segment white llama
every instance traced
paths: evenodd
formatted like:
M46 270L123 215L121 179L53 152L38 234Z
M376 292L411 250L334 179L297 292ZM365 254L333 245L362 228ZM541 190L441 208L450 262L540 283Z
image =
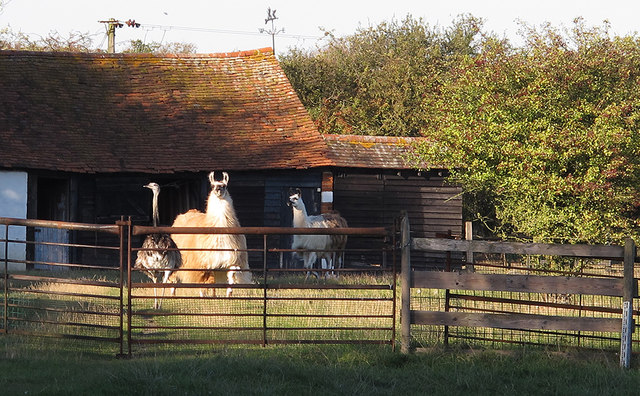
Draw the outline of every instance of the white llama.
M312 269L314 264L317 259L321 260L321 265L323 269L333 269L336 261L337 253L341 254L346 245L347 235L293 235L292 249L300 249L309 250L302 253L305 269ZM348 226L346 220L336 212L328 213L310 217L307 213L300 189L290 190L289 199L287 203L292 207L293 213L293 227L304 228L340 228ZM343 262L342 257L338 261ZM310 275L308 271L306 278ZM328 264L325 266L324 261Z
M177 248L176 244L168 234L155 233L147 235L142 246L142 250L138 251L134 267L140 269L147 269L143 272L155 283L157 283L158 276L161 272L165 272L161 282L166 283L173 269L179 267L182 263L181 255ZM157 228L159 220L158 199L160 188L157 183L152 182L142 187L150 188L153 192L152 211L153 226ZM161 303L157 295L157 288L154 287L154 309L160 309ZM163 287L162 292L162 296L164 296L165 290Z
M179 269L188 269L192 271L175 271L171 277L172 282L195 283L215 283L216 279L214 272L227 272L227 280L229 284L246 283L252 283L252 276L249 270L246 237L240 234L172 234L173 238L181 251L183 264ZM216 181L213 171L209 175L211 190L208 198L206 214L193 209L177 216L172 227L240 227L231 196L227 189L229 178L228 174L223 172L223 181ZM227 290L227 296L231 296L232 290L230 286ZM205 271L193 271L194 269L207 270ZM217 249L215 250L196 250L198 249ZM203 290L199 294L204 295Z

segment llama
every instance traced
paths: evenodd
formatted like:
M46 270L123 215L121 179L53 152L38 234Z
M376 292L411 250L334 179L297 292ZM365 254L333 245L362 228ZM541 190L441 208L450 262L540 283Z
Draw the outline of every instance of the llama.
M182 262L181 255L177 248L176 244L168 234L162 234L157 233L147 235L142 246L143 250L138 251L134 267L138 269L147 269L143 272L156 284L159 277L155 274L165 271L161 282L166 283L173 269L181 266ZM157 183L152 182L143 186L153 191L152 210L153 226L157 228L159 220L158 199L160 188ZM157 295L157 288L154 287L154 309L161 309L161 302ZM164 296L165 290L163 287L162 292L162 296Z
M303 253L304 268L311 269L317 259L326 260L328 269L333 269L336 261L337 252L342 253L346 245L347 235L293 235L292 249L301 249L310 250ZM328 213L310 217L307 213L300 189L290 190L289 199L287 203L292 207L293 213L293 227L320 228L339 228L348 226L346 220L336 212ZM343 264L343 257L338 260ZM306 278L310 275L308 271ZM327 268L322 264L323 269Z
M335 234L330 236L331 242L330 250L332 250L331 255L331 269L335 267L339 269L344 268L344 251L346 247L347 239L347 235L337 235ZM337 228L348 228L348 222L336 211L332 211L322 215L326 218L330 227Z
M251 283L251 274L249 270L246 237L239 234L173 234L174 239L182 253L183 264L179 269L188 269L192 271L176 271L171 277L171 281L189 283L216 283L216 278L214 272L222 271L227 273L228 284ZM231 196L227 189L229 178L228 174L223 172L223 181L216 181L214 172L209 173L209 180L212 188L208 198L206 214L193 209L177 216L172 227L240 227ZM229 287L227 291L227 297L231 296L233 290ZM207 251L186 249L221 249ZM193 271L199 268L207 271ZM199 295L204 296L202 289ZM215 288L212 293L215 297ZM171 294L175 294L174 288Z

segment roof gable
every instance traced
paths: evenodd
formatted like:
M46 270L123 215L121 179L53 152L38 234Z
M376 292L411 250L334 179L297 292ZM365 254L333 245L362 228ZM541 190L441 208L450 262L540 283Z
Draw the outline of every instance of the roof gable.
M0 168L44 169L86 173L116 172L170 173L184 171L207 171L213 169L256 169L307 168L331 165L326 145L269 48L251 51L204 55L156 56L148 54L97 54L0 51L0 152Z
M380 136L356 135L343 135L325 134L324 137L329 149L329 156L336 166L342 167L361 168L396 169L412 169L416 167L405 160L412 149L412 144L418 141L421 138Z

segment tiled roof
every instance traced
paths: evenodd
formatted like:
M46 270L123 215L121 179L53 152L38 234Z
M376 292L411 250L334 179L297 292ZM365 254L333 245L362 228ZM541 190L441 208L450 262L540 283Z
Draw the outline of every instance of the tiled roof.
M97 54L0 51L0 168L21 169L43 169L84 173L119 172L168 173L184 171L283 169L319 167L333 164L326 145L269 48L242 52L202 55L158 56L147 54Z
M336 166L342 167L363 168L400 169L410 169L415 167L409 164L405 159L411 148L411 144L419 138L394 137L382 136L346 135L342 135L324 134L324 138L329 148L329 156Z

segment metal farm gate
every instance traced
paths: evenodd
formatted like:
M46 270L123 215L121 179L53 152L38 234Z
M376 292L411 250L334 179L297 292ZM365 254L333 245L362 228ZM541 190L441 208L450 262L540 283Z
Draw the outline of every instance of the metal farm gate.
M329 230L280 228L224 228L212 229L192 228L178 229L133 226L129 220L122 220L113 225L100 225L0 218L0 223L4 229L0 234L0 263L3 268L2 284L1 331L5 334L49 337L97 342L101 349L125 356L156 345L187 344L250 344L265 345L290 343L339 344L375 344L396 346L396 270L393 234L383 228L349 228ZM253 235L251 240L263 239L260 246L248 246L253 283L234 285L232 296L226 297L227 279L225 273L215 273L216 283L152 283L143 271L132 267L140 247L139 241L147 234L157 232L200 234L216 233ZM280 248L280 236L298 234L334 234L345 234L358 246L367 245L368 249L348 249L349 253L372 257L366 265L329 270L317 269L307 279L307 271L299 267L286 268L284 257L295 252ZM35 240L34 229L64 229L70 234L70 243ZM163 306L159 309L153 309L155 288ZM44 258L48 249L53 252L49 259Z
M125 250L124 239L126 222L120 222L114 225L94 225L53 221L0 218L0 263L2 271L1 333L25 336L38 336L95 342L119 353L123 353L123 297L124 287L123 283ZM76 241L92 241L88 243L60 242L57 232L50 232L41 230L59 230L72 235ZM97 259L107 257L112 265L107 267L94 264Z

